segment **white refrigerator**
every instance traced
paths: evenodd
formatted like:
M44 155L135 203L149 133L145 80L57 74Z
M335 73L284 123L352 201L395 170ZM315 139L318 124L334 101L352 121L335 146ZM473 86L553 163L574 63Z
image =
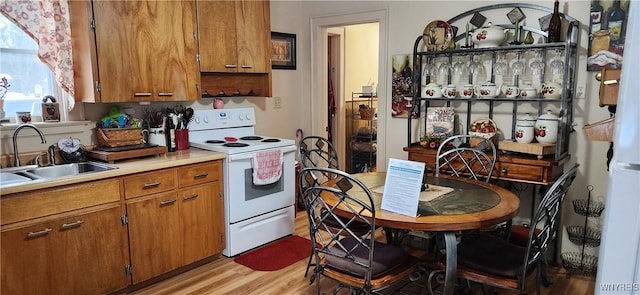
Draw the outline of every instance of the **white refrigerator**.
M630 1L624 53L615 122L613 159L610 164L608 187L607 191L599 256L595 290L595 294L640 294L640 1Z

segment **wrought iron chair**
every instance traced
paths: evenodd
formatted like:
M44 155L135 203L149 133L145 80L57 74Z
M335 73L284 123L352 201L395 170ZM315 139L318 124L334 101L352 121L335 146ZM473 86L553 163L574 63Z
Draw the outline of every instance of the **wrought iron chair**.
M436 154L436 174L444 173L459 177L467 177L476 180L490 182L497 158L497 153L495 145L490 139L475 135L455 135L448 138L441 143ZM492 231L497 234L501 235L508 239L512 224L511 220L496 226Z
M298 145L298 157L302 168L319 167L338 169L338 158L337 153L331 142L324 137L316 136L308 136L301 139ZM318 185L332 179L335 175L327 172L326 174L321 173L316 175L317 177L312 179L302 178L299 179L299 196L303 196L303 192L309 187ZM368 225L356 222L351 225L351 229L358 233L367 231ZM307 277L309 269L314 265L312 262L313 256L309 256L307 268L304 276ZM339 227L337 220L333 220L333 225ZM307 209L306 201L303 197L302 202ZM309 224L311 227L311 220Z
M320 136L308 136L303 138L302 138L298 144L298 158L302 167L302 168L313 167L324 167L337 169L339 168L338 157L337 153L331 142L325 138Z
M418 260L398 246L375 241L375 206L371 192L364 184L347 173L334 168L303 168L299 175L301 182L316 183L316 185L307 187L303 193L310 222L309 230L313 248L312 254L316 261L311 282L315 281L317 294L320 294L320 277L330 278L338 282L334 290L334 294L343 288L349 288L352 294L368 294L375 293L392 285L413 272ZM351 229L354 224L366 224L366 232L357 232ZM318 179L327 176L335 181L334 185L329 186Z
M486 285L519 291L522 294L526 294L526 277L536 269L536 293L540 294L540 285L546 269L546 257L547 249L556 236L559 224L563 201L569 188L577 174L577 164L561 176L550 188L542 199L535 212L529 230L528 244L524 247L506 241L500 237L487 234L479 234L472 236L465 236L457 247L458 263L458 276L471 282L476 282ZM431 282L434 275L441 270L436 270L429 275L428 288L432 289Z
M489 182L494 169L497 156L495 145L491 140L479 136L471 135L455 135L444 140L440 145L437 151L436 158L436 174L445 173L450 174L455 176L466 177L478 180Z

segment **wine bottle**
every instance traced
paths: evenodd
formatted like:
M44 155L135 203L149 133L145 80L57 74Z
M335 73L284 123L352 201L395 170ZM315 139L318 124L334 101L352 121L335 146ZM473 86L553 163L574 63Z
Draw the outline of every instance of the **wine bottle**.
M626 13L620 6L620 0L615 0L612 7L609 10L607 14L607 25L610 35L610 39L611 45L616 45L622 41L620 40L623 36L624 22L626 17Z
M559 0L555 0L554 5L554 10L551 17L549 22L547 43L551 43L554 42L558 42L560 41L561 29L561 20L559 10Z
M165 137L167 149L168 152L173 152L176 150L175 135L175 126L171 117L169 115L167 118L166 116L165 129Z
M602 25L603 9L602 5L601 5L599 0L594 0L591 5L590 16L589 32L591 37L596 32L603 29Z

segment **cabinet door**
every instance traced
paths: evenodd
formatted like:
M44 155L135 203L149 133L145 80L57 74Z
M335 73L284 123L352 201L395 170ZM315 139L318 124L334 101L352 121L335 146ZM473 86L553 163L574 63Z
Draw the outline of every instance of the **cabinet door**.
M178 194L178 198L181 203L180 213L181 219L184 264L188 264L212 255L216 253L215 227L212 221L214 216L213 205L213 198L217 188L216 184L210 183L180 190Z
M268 1L198 1L198 26L200 43L201 65L201 72L235 72L268 73L270 65L270 7Z
M267 73L270 62L270 8L269 1L237 1L235 14L236 16L237 38L236 40L238 53L238 72Z
M152 69L154 80L154 100L167 101L173 101L196 100L201 98L199 86L200 82L199 64L197 59L198 51L196 10L194 1L153 1L155 7L153 11L159 22L152 21L150 26L153 31L152 48L153 64Z
M235 5L233 1L210 1L202 0L197 2L198 16L198 25L200 48L200 70L203 72L237 72L238 62L236 42L236 32Z
M55 267L55 283L57 292L51 292L51 294L107 294L126 288L130 283L130 276L125 272L125 268L129 263L127 236L126 226L122 224L121 217L123 211L118 203L111 208L95 212L63 219L54 223L53 246L56 254L52 256Z
M181 266L182 258L179 207L175 191L155 195L151 198L133 202L127 204L127 208L130 248L133 284L138 283L177 268Z
M124 268L129 264L127 249L126 229L121 223L120 218L122 211L118 203L109 208L94 212L31 226L5 231L1 233L2 245L1 249L2 281L1 294L107 294L123 289L131 282Z
M191 1L93 1L98 68L101 90L101 102L181 100L194 100L200 97L198 86L199 80L197 53L195 2Z
M53 256L58 254L54 251L52 238L54 225L50 222L17 229L3 231L0 236L1 245L0 249L1 253L0 262L2 271L0 289L2 294L49 294L53 288L56 280L54 269Z
M213 211L211 220L214 226L214 253L221 253L225 246L225 238L226 234L225 232L224 207L224 196L223 191L222 182L215 182L213 192L212 203Z

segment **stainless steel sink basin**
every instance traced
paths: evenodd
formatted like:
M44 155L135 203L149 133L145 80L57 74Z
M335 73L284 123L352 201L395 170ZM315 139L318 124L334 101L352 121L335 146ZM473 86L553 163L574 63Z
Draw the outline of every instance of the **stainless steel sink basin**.
M14 173L8 172L1 172L0 175L0 183L4 186L15 185L29 182L33 180L34 179Z
M97 162L82 162L78 163L74 163L51 166L39 167L33 165L11 168L0 169L0 187L5 187L19 185L29 183L35 181L44 181L52 179L77 175L86 173L90 173L117 169L117 167Z
M105 171L114 169L118 169L116 167L101 163L95 162L82 162L78 163L74 163L51 166L39 167L31 169L25 171L26 173L33 174L40 177L48 179L53 179L61 177L76 175L86 173Z

